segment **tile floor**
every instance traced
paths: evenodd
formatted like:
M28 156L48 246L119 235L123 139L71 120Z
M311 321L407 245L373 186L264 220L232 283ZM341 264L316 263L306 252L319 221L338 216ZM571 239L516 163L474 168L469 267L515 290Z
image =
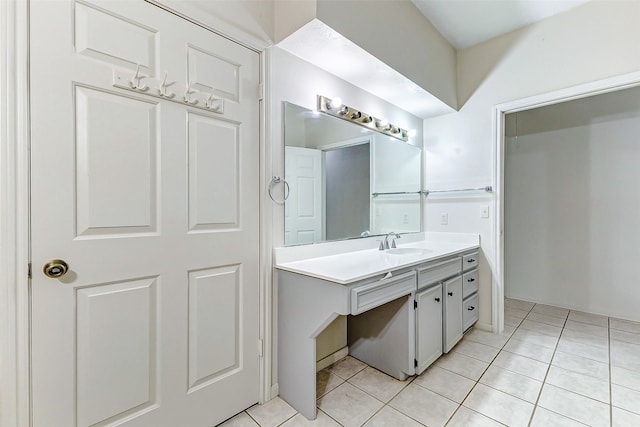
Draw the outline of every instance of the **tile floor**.
M514 300L505 300L505 332L499 335L477 330L470 331L449 354L442 357L421 375L400 382L351 357L346 358L317 374L318 418L311 423L280 398L250 408L221 425L225 427L326 426L430 426L584 426L640 426L640 324L617 319Z

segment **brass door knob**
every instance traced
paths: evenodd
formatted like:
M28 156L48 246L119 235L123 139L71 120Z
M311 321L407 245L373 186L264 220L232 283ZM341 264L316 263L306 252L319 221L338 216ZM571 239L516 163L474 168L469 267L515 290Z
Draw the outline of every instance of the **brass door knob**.
M52 278L59 278L65 275L69 268L68 264L63 260L58 259L54 259L45 264L43 268L43 272L47 277Z

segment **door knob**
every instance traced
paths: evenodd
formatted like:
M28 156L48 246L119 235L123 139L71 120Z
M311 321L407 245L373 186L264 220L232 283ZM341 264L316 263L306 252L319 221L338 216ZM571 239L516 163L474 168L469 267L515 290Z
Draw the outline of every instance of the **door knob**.
M59 278L65 275L69 268L68 264L63 260L58 259L54 259L45 264L43 268L43 272L47 277L52 278Z

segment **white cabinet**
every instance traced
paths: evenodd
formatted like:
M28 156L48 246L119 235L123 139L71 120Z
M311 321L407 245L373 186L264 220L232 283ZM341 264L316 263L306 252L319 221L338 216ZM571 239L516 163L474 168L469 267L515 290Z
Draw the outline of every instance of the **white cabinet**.
M462 276L457 276L443 283L443 299L444 303L443 310L444 325L443 326L443 349L444 353L448 353L463 336L463 317L462 282Z
M420 374L430 365L439 358L442 353L443 346L442 333L442 285L438 284L418 292L415 297L416 319L416 374Z

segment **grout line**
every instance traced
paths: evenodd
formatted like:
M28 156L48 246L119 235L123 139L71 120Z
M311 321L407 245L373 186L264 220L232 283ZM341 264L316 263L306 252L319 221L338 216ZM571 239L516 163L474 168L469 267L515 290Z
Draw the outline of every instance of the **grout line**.
M544 379L542 380L542 384L538 393L538 395L534 404L534 409L532 412L528 425L530 426L533 420L536 411L539 406L539 401L543 390L547 381L548 374L552 365L552 363L556 353L558 345L559 345L561 336L569 316L570 312L569 312L566 317L564 322L554 349L553 348L553 353L551 358L548 364Z

